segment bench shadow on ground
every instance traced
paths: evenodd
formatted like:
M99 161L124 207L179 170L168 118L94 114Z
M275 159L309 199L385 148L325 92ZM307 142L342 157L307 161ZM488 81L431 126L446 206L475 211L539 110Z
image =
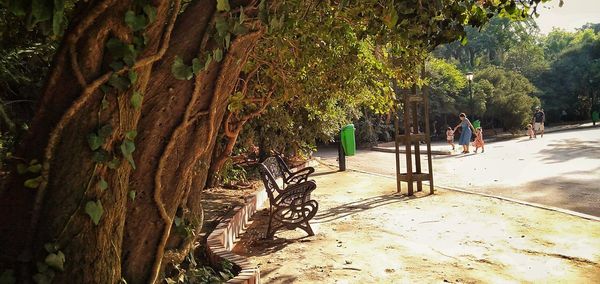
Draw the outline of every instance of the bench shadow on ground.
M566 139L556 143L549 144L549 149L542 150L538 155L542 155L542 160L551 163L561 163L570 160L583 157L593 159L600 159L600 145L597 141L585 140L581 140L574 138L570 139Z
M323 236L318 235L318 229L316 229L317 236L307 236L305 232L298 229L291 231L284 229L277 231L272 239L265 238L269 217L267 209L263 209L252 216L252 223L248 229L243 234L233 250L234 253L249 257L262 256L269 255L281 250L291 244L301 242L311 242ZM369 210L380 207L402 202L406 202L424 197L431 196L423 191L413 196L408 196L404 194L397 194L381 195L350 202L327 208L320 204L319 212L310 222L313 228L324 225L324 223L330 222Z

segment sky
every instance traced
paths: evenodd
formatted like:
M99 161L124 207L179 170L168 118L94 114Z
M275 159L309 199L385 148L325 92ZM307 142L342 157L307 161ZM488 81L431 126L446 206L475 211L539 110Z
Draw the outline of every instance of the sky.
M553 27L559 27L569 31L573 31L578 28L587 23L600 23L600 0L564 0L564 5L559 8L559 0L553 0L545 4L537 10L540 15L536 20L542 34L546 34L551 31Z

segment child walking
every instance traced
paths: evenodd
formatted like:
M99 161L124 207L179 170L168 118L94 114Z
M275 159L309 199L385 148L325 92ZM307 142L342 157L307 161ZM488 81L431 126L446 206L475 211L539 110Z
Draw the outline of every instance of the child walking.
M454 132L451 127L448 127L446 133L447 139L447 143L451 145L453 151L455 150L454 139Z
M474 143L475 149L475 153L477 153L477 151L480 147L482 149L482 153L484 153L484 146L483 135L481 127L478 127L476 130L476 137Z
M529 139L532 139L534 137L535 133L533 129L533 128L532 124L528 124L527 127L527 133L529 137Z

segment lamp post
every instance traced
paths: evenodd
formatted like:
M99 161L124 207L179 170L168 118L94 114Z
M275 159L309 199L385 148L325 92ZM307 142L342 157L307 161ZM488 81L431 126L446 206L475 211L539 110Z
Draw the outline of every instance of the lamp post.
M469 115L472 117L474 117L474 113L473 96L472 87L473 75L474 77L473 72L469 72L466 74L466 78L468 81L469 87L470 105L470 111Z

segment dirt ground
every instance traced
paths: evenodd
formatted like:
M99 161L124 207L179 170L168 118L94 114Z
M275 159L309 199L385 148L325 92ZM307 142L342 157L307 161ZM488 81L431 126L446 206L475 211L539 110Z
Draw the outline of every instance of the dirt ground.
M316 232L314 237L306 237L303 231L279 231L273 240L263 239L268 218L265 210L255 214L253 223L243 236L233 252L247 257L261 269L261 280L265 283L525 283L598 283L600 276L600 223L560 213L481 196L442 190L437 190L435 195L422 194L411 198L395 193L395 180L356 172L336 173L322 167L315 177L318 187L312 195L319 203L319 212L311 223Z

